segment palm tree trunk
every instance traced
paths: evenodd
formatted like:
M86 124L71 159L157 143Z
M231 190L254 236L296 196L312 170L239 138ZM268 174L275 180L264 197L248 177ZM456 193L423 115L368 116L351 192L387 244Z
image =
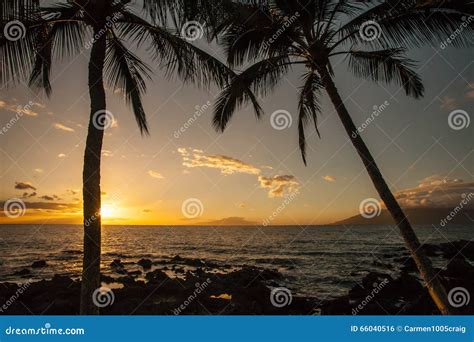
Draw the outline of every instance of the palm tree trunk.
M363 140L357 130L345 106L331 77L326 68L321 68L320 72L323 84L333 104L344 127L360 157L380 197L386 206L398 227L405 242L407 248L411 254L435 304L443 314L454 314L453 310L450 306L448 301L446 292L437 275L432 265L430 260L421 249L421 245L411 225L397 201L386 183L375 161Z
M100 214L101 204L100 173L101 154L104 132L104 120L106 105L106 100L103 79L103 71L106 45L105 34L100 34L100 29L94 29L94 37L101 36L93 43L89 62L88 81L91 104L91 109L85 150L83 172L83 203L84 225L84 249L81 294L80 313L88 315L99 314L99 308L93 303L93 292L100 287L101 229L101 218Z

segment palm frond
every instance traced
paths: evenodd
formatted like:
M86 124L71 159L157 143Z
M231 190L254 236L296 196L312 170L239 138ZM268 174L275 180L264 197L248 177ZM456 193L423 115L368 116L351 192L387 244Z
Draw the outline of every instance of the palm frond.
M275 56L292 50L295 42L301 41L302 37L299 27L299 13L292 16L286 16L273 10L269 6L260 4L261 3L249 4L236 3L230 10L232 14L228 16L226 21L222 22L220 26L216 31L220 33L220 40L227 56L227 62L232 66L242 64L247 61L253 61L264 58Z
M257 117L260 117L263 113L261 106L259 104L257 99L253 93L243 84L241 82L235 81L222 90L217 99L214 108L213 126L218 131L223 132L227 126L232 116L235 112L237 110L245 104L251 102Z
M38 12L39 0L4 0L0 5L0 85L3 87L11 86L28 79L29 74L32 69L38 35L41 35L41 28L37 27L31 28L32 24L37 24L41 20L38 16Z
M380 48L393 46L418 47L429 44L435 46L447 38L454 32L460 31L452 43L455 47L468 47L473 45L472 37L474 30L474 25L465 20L474 13L474 5L454 5L454 1L448 2L427 1L422 7L419 1L413 0L406 0L402 2L387 0L363 12L345 24L338 31L339 39L335 46L339 45L343 41L348 41L353 44L368 44ZM367 40L359 31L369 23L373 23L374 29L378 30L378 38Z
M153 71L134 54L128 50L118 38L110 33L107 40L107 47L105 61L105 78L107 83L111 86L114 91L118 91L122 93L127 103L132 107L135 118L142 134L149 134L146 116L142 103L141 97L146 91L146 79L151 79L150 73Z
M77 56L85 45L85 39L87 30L89 29L86 23L87 18L85 18L82 10L76 3L72 2L73 3L60 4L56 4L52 6L40 8L41 14L45 24L49 24L52 28L51 30L53 43L53 55L62 59Z
M412 60L406 58L404 49L387 49L378 51L351 51L349 54L349 69L357 76L363 78L368 78L376 82L384 82L389 83L393 82L403 87L407 95L417 98L421 97L424 92L424 87L420 77L414 70L415 64Z
M48 97L51 95L52 90L50 82L50 78L52 62L52 50L54 33L53 30L46 25L44 25L42 31L38 33L36 41L36 50L34 56L34 64L30 75L29 84L30 87L36 87L44 89L45 92Z
M304 164L307 165L306 152L306 143L305 128L312 119L318 136L320 136L317 123L317 117L320 112L320 105L318 97L323 86L319 77L315 72L308 72L304 77L304 84L300 92L298 104L299 119L298 120L299 147Z
M260 61L251 66L241 73L233 77L230 83L222 92L218 98L214 111L213 125L218 131L224 131L234 112L243 105L250 102L253 106L257 118L261 118L262 110L254 94L265 96L267 92L272 90L279 82L283 76L289 69L290 64L287 55L273 57Z
M199 48L183 38L172 33L166 29L157 25L153 25L129 12L124 12L122 17L117 23L119 37L130 39L140 45L148 44L148 49L151 53L152 57L165 72L168 77L176 75L185 83L191 82L199 86L203 86L208 87L212 82L223 88L234 74L225 64L209 53Z

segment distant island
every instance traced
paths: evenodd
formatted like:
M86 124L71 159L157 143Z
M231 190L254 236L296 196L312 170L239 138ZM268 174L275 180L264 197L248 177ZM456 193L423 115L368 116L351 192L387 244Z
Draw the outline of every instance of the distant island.
M407 208L403 210L412 224L430 224L441 225L442 220L446 220L449 215L453 216L452 217L448 224L474 224L474 209L467 209L469 208L462 209L455 215L451 215L453 208ZM387 210L382 210L379 216L372 218L365 218L359 214L337 222L332 223L335 225L376 225L393 224L393 220L390 214Z

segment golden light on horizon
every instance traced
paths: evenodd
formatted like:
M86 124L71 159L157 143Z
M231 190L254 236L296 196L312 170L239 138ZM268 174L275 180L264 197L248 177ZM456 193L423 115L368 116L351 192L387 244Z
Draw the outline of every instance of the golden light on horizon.
M108 203L101 205L101 217L104 219L113 218L118 214L119 210L115 205Z

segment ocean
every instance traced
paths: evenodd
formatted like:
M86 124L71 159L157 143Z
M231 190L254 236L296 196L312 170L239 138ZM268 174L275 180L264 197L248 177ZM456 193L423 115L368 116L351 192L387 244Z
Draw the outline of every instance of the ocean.
M214 272L227 272L243 266L252 266L280 271L285 277L281 284L298 294L320 298L332 298L343 294L370 271L389 273L396 272L399 266L394 260L407 254L396 226L316 226L302 227L294 226L256 227L250 226L240 227L130 226L104 226L102 236L102 272L110 276L119 276L109 264L115 259L120 259L128 271L140 269L136 262L143 257L153 260L153 269L166 267L168 275L179 277L181 273L168 266L178 263L188 271L197 268L196 259L202 260L206 268ZM78 225L0 225L0 281L24 282L29 279L39 279L50 278L55 274L79 277L82 265L82 227ZM433 226L417 226L416 231L422 243L442 243L461 239L470 240L474 237L473 226L452 225L440 229ZM31 263L44 259L49 266L41 268L31 268ZM434 257L435 266L444 267L447 260ZM24 276L14 274L28 267L32 273Z

